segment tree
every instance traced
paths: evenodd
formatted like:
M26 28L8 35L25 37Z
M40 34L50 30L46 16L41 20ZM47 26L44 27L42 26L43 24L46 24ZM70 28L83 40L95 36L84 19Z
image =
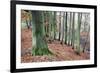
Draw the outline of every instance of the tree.
M29 20L28 12L25 10L21 10L21 19L23 22L24 20L28 29L29 29L29 22L28 18Z
M47 11L46 10L44 14L45 18L44 16L45 22L45 31L47 38L49 35L49 12Z
M51 44L54 38L53 33L53 27L54 29L53 24L54 24L53 21L53 16L52 12L49 12L49 41Z
M61 44L63 44L64 40L64 26L65 22L64 24L65 18L65 12L63 12L63 17L62 28L62 37Z
M60 42L61 32L61 12L58 13L60 13L59 16L59 40Z
M29 21L29 29L32 25L32 16L31 11L28 11Z
M25 19L28 30L30 28L31 24L32 20L31 22L32 18L31 16L32 16L30 11L26 10L24 10L25 12L24 11L25 15Z
M29 23L27 19L26 20L26 24L28 29L29 29Z
M78 13L78 21L77 32L76 30L77 34L76 32L77 36L77 40L76 38L77 41L76 52L78 54L80 54L81 50L80 49L80 33L81 21L81 13Z
M35 27L35 29L33 29L33 36L36 36L36 44L35 47L33 46L33 50L32 53L33 55L48 55L48 54L53 54L49 50L45 39L45 30L44 30L44 24L43 23L44 23L44 15L42 11L32 11L32 22L33 22L33 28ZM32 41L34 43L34 41ZM35 32L34 32L35 31ZM33 37L34 38L34 37Z
M54 12L54 19L53 22L54 20L53 26L54 24L54 41L56 38L56 12Z
M74 28L75 22L74 24L75 20L75 13L73 11L73 17L72 28L72 49L74 49L74 44L75 36L75 32Z
M89 14L84 14L85 16L85 21L84 28L84 32L87 33L84 40L85 40L83 46L83 51L84 53L87 48L89 50L90 47L87 45L91 44L89 42L90 37L89 39L90 34L89 36L90 30L90 25L89 27L90 22L89 24L90 19Z
M67 44L67 13L66 11L65 23L65 44Z
M86 37L86 38L83 49L83 54L86 48L87 43L89 38L90 26L89 27L87 33L88 33Z
M69 25L69 29L68 33L69 31L68 35L69 39L68 37L68 45L71 45L71 24L72 16L72 12L70 12L70 21Z

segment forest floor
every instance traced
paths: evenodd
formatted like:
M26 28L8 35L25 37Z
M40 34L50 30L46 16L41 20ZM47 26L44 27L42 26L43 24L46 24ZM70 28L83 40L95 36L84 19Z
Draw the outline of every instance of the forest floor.
M60 42L56 40L51 43L48 43L48 47L49 49L53 54L54 55L50 55L46 56L48 55L40 56L32 56L32 48L31 50L32 46L32 30L30 29L24 29L22 30L21 41L21 45L22 43L21 48L21 61L22 63L37 62L45 62L60 61L68 61L73 60L71 61L76 60L85 60L90 59L90 54L88 52L82 53L81 52L79 56L77 53L76 55L75 50L73 50L71 46L68 46L64 44L62 44L64 45L60 44Z

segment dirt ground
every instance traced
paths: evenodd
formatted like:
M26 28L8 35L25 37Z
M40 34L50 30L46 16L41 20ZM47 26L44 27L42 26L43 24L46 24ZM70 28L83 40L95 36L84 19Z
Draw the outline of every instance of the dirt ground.
M61 45L59 41L57 41L57 40L51 43L51 45L49 42L48 46L49 50L54 54L52 55L46 56L48 55L40 56L32 56L32 52L31 54L32 50L32 29L22 29L21 38L21 61L22 63L37 62L47 62L58 61L62 61L77 60L83 60L90 59L90 54L86 52L84 53L79 54L81 55L76 54L74 50L73 50L71 46L68 46L64 44L65 45Z

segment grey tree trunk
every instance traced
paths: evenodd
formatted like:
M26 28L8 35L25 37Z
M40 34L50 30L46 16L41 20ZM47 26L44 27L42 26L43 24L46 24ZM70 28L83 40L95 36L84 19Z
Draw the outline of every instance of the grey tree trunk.
M65 23L65 44L67 44L67 35L68 37L67 32L67 13L66 11Z
M46 55L51 54L51 53L48 48L47 43L45 39L45 35L44 26L44 16L42 11L32 11L32 18L33 24L33 28L35 27L35 32L34 32L34 28L33 31L34 33L33 34L34 37L35 35L36 37L36 46L34 47L33 48L32 54L35 55ZM33 43L35 42L33 41L32 41ZM34 35L34 34L35 33L36 34Z
M59 20L59 40L60 42L61 32L61 13L60 11Z
M81 51L80 46L80 33L81 21L81 13L78 13L78 21L77 32L76 30L77 34L77 40L76 53L79 54L80 54Z
M72 28L72 49L74 49L74 44L75 36L75 32L74 28L75 22L74 24L75 20L75 13L73 11L73 17Z
M68 33L69 31L68 36L69 36L68 41L68 45L71 45L71 24L72 16L72 12L70 12L70 21L69 25L69 29Z
M54 41L56 38L56 12L54 12Z
M64 24L65 20L65 12L63 13L63 17L62 28L62 37L61 44L65 43L64 42L64 26L65 22Z

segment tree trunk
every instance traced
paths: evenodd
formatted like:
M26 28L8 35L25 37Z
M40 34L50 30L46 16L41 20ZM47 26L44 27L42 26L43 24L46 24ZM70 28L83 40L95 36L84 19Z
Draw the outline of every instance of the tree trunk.
M61 32L61 13L60 11L59 18L59 40L60 42Z
M32 50L33 55L46 55L51 54L51 53L48 48L45 38L44 23L43 25L44 21L44 19L43 15L44 17L43 12L39 11L32 11L32 15L33 29L35 26L35 31L36 41L36 45L37 46L33 47L33 52ZM35 42L33 41L32 41L33 43ZM34 30L32 31L34 32ZM34 37L34 33L33 34Z
M69 31L68 37L69 35L68 44L69 45L71 45L71 22L72 16L72 12L70 12L70 21L69 26L69 30L68 33Z
M89 37L90 29L90 25L87 32L88 33L86 37L85 43L83 49L83 54L85 51L86 47Z
M65 22L64 24L65 18L64 19L65 15L64 17L65 13L64 11L63 13L63 17L62 28L62 37L61 44L65 43L64 42L63 38L64 40L64 26Z
M26 23L28 30L29 28L29 24L28 26L29 22L26 18Z
M67 11L66 13L65 24L65 44L67 44Z
M53 33L52 35L53 31L53 17L52 12L49 12L49 42L52 43L53 39Z
M72 28L72 49L74 49L74 45L75 33L74 27L75 23L74 25L75 19L75 13L73 13L73 17Z
M54 41L56 38L56 12L54 12Z
M47 32L48 22L47 24L48 20L47 11L44 11L43 15L44 13L44 25L45 35L47 36L48 35Z
M80 13L78 13L78 20L77 33L77 39L76 52L78 54L80 54L80 32L81 20Z

